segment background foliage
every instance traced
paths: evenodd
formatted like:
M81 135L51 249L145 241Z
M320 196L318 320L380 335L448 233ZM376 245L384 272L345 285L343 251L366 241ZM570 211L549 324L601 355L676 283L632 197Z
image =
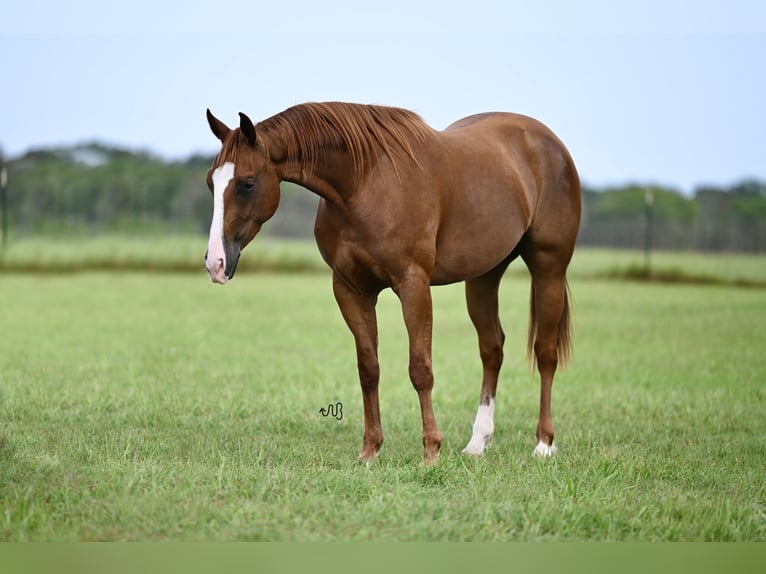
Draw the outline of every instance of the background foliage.
M8 196L11 233L17 236L44 234L88 234L94 232L143 232L148 231L205 233L209 225L212 202L204 182L206 172L213 160L212 156L194 156L181 160L165 160L144 151L133 151L96 143L68 147L36 150L8 162L10 187ZM757 252L766 252L766 182L746 180L727 187L699 186L690 197L673 188L638 183L600 189L585 185L583 202L584 214L579 245L642 248L648 219L646 195L649 190L654 199L651 215L653 245L660 249ZM292 184L284 184L279 217L264 229L264 233L277 237L308 238L312 236L317 197Z

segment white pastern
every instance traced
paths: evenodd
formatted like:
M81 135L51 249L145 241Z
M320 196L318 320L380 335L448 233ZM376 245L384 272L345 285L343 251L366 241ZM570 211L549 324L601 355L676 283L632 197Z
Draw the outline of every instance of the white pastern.
M559 449L553 444L549 445L542 441L539 441L533 452L533 456L541 457L546 458L553 456Z
M212 281L216 283L225 284L227 280L226 271L226 258L223 243L224 201L224 192L234 175L235 165L230 162L226 162L215 170L212 177L213 183L213 198L214 202L206 262L206 266Z
M487 405L479 405L474 423L472 436L468 444L462 452L473 455L482 455L492 438L494 430L494 415L495 401L493 397Z

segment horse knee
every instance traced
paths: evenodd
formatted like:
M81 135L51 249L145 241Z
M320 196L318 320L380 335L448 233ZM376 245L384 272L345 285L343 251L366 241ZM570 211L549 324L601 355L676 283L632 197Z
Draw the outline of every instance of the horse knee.
M358 367L359 377L362 388L365 391L371 391L377 388L380 376L380 370L378 360L366 360L364 361L358 361Z
M431 361L427 359L414 358L410 360L409 367L409 374L413 387L419 392L429 390L433 387L434 378Z

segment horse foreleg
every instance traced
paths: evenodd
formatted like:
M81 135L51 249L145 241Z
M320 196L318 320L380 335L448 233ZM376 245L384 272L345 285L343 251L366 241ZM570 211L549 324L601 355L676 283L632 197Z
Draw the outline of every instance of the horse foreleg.
M377 349L378 343L376 310L377 294L361 294L353 290L338 276L333 277L333 289L336 300L344 318L355 339L358 369L363 398L365 427L363 449L358 457L368 463L378 454L383 442L383 433L380 415L378 389L380 374Z
M424 458L427 465L438 464L442 436L433 411L431 394L434 383L432 364L432 340L433 318L432 303L429 278L424 272L411 272L401 281L394 285L394 290L401 301L404 319L409 337L409 375L413 386L418 394L421 410L423 429Z

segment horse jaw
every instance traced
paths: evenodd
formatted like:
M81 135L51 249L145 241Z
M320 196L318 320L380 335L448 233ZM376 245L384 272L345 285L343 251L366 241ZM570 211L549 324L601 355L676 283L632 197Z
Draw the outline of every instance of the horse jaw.
M235 165L230 162L226 162L215 170L212 177L213 183L213 212L206 261L206 266L211 279L214 283L225 284L228 280L226 273L226 257L223 240L224 206L224 192L234 175Z

